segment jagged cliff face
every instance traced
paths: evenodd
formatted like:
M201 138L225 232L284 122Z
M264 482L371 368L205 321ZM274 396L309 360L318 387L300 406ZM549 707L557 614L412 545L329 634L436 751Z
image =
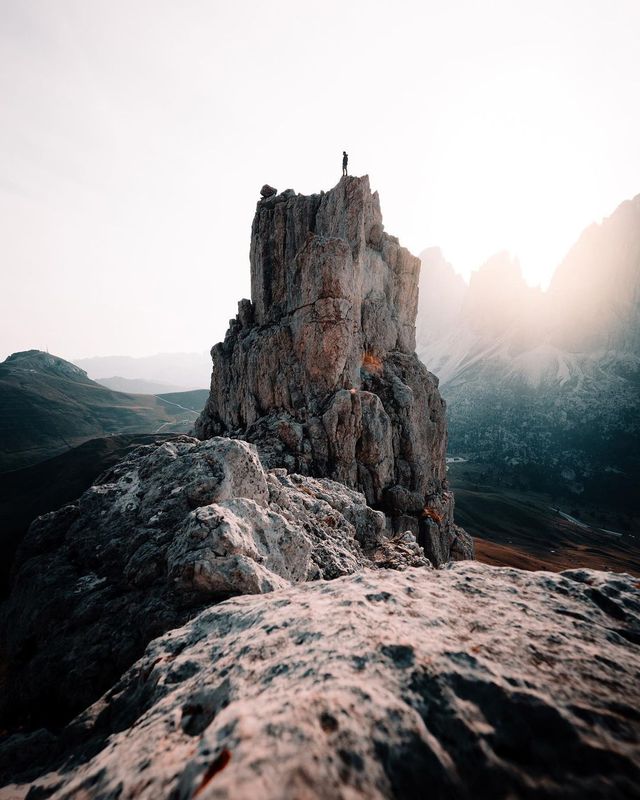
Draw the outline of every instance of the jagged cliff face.
M345 177L331 192L302 197L289 191L259 202L253 224L250 253L252 301L240 301L238 316L231 323L224 342L212 348L213 368L210 398L196 426L197 436L235 435L255 443L268 467L282 466L299 473L329 477L363 491L371 505L387 512L393 529L410 529L417 533L429 557L437 563L471 554L470 541L453 525L453 498L447 489L445 460L446 438L445 409L434 378L414 354L420 262L383 230L379 201L367 178Z
M637 356L640 349L640 195L621 204L611 216L585 230L557 270L549 288L549 298L554 325L552 340L559 347L572 351L585 352L611 351Z
M636 516L640 442L640 207L640 196L621 204L610 217L587 228L557 270L547 292L527 287L516 263L502 255L493 258L473 274L469 286L460 288L460 279L434 250L423 254L423 285L429 290L421 293L417 349L424 362L439 375L448 406L451 453L479 460L499 471L501 481L506 470L532 488L574 498Z

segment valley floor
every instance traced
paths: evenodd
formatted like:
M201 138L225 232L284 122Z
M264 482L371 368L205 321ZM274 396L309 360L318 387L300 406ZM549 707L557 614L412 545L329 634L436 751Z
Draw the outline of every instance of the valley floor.
M477 560L488 564L532 570L560 571L579 567L626 572L640 577L640 535L635 521L628 518L617 520L612 511L601 511L586 506L584 501L563 502L531 491L520 491L501 485L480 465L467 462L449 462L449 480L456 498L456 521L474 537Z

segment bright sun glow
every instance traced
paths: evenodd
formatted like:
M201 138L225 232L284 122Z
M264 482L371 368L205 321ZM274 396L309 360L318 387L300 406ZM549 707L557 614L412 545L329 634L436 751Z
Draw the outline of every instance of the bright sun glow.
M307 194L330 189L340 178L342 149L349 151L351 175L367 175L380 195L385 227L415 254L437 245L454 268L466 276L499 250L518 257L527 282L543 286L583 229L640 191L640 75L637 52L640 17L639 0L538 0L526 3L509 0L400 0L327 0L314 4L237 0L233 3L171 2L82 3L75 0L0 2L0 238L5 271L0 299L0 359L17 350L48 347L66 358L119 353L141 355L164 351L203 351L222 338L239 299L249 293L248 254L250 227L259 188L265 182ZM188 314L176 299L177 290L190 297Z
M565 88L551 75L515 72L493 77L479 92L459 99L455 133L439 141L440 173L435 179L443 189L435 212L434 229L439 229L441 247L456 269L466 276L497 250L506 249L518 258L528 283L545 287L557 266L582 229L591 222L584 207L585 190L594 179L587 154L592 140L584 135L588 123L568 102Z

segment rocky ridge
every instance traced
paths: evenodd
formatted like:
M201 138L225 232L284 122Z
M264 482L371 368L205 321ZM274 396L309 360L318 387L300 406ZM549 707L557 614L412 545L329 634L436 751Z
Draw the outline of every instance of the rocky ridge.
M259 200L253 223L251 241L251 301L243 300L223 342L212 348L213 367L210 397L196 425L196 434L203 439L216 435L238 436L256 444L264 464L301 474L328 477L363 492L371 506L384 511L394 532L412 531L433 563L443 564L451 557L472 557L472 542L453 522L453 496L448 490L445 465L446 433L445 407L438 390L438 381L415 356L415 327L420 262L384 231L377 192L372 194L366 177L344 177L332 191L311 196L297 195L291 190Z
M364 496L336 482L288 474L283 468L265 472L253 446L243 441L217 438L202 442L186 436L138 448L104 474L75 502L34 521L17 554L11 593L2 610L2 653L8 665L0 709L5 725L60 725L99 697L142 652L150 639L180 625L200 609L235 594L269 592L303 581L333 578L376 565L400 568L429 564L411 533L387 537L384 514L367 506Z
M21 797L31 782L31 797L72 798L235 798L350 800L354 798L412 800L427 796L437 798L630 798L640 796L640 603L636 583L628 576L577 570L561 574L531 573L462 562L440 570L372 571L283 589L269 595L237 598L205 610L185 625L155 640L136 664L100 700L57 736L44 733L14 736L3 750L0 771L11 763L15 782L10 796Z

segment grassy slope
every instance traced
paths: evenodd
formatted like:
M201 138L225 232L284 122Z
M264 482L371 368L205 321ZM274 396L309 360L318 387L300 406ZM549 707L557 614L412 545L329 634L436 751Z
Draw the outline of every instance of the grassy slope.
M19 468L42 461L92 438L115 433L146 433L176 431L186 432L192 427L195 416L192 411L187 412L154 396L126 394L112 391L88 379L52 374L1 364L0 372L0 472Z
M640 536L634 521L619 537L582 527L563 518L550 506L557 506L547 495L523 492L479 482L478 470L472 464L451 464L449 471L449 480L456 497L456 521L475 538L477 559L486 563L530 569L546 569L554 571L579 567L629 572L640 576ZM576 501L562 510L571 514L577 504L581 520L593 524L593 515Z
M190 409L199 414L204 407L209 395L209 389L194 390L179 392L164 393L156 395L160 399Z

